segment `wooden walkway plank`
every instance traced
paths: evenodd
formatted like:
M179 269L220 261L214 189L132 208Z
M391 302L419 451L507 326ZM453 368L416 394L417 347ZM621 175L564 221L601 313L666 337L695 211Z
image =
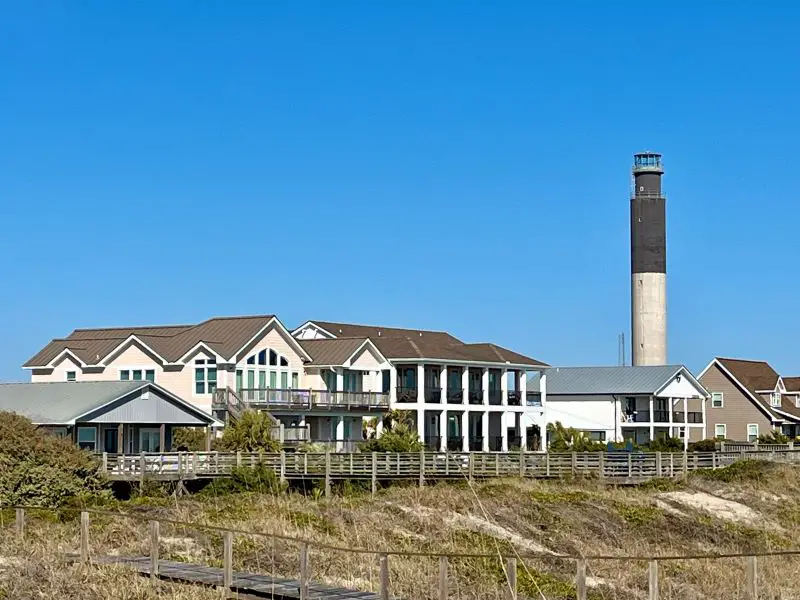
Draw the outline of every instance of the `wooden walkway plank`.
M289 600L300 600L300 584L298 580L246 572L234 571L232 579L232 589L238 593L262 595L267 594L271 597ZM204 565L165 560L158 560L158 576L163 579L206 585L222 586L223 582L223 569ZM330 586L314 582L309 582L309 598L321 600L346 600L350 599L371 600L378 600L378 595L373 593ZM98 556L91 559L95 564L116 564L130 567L145 575L150 575L151 567L151 557Z

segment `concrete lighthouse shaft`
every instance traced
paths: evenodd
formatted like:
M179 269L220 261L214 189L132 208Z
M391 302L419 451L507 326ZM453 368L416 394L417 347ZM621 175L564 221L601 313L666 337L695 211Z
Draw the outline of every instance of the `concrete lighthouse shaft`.
M649 152L635 154L633 167L634 191L631 201L631 245L632 365L664 365L667 359L666 253L666 221L665 200L661 191L661 178L664 173L660 154Z

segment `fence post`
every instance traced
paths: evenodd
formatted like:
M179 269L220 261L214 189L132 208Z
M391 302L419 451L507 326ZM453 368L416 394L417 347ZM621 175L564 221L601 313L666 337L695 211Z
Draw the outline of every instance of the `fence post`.
M577 453L573 451L571 455L571 474L573 477L576 475L577 469Z
M577 600L587 600L586 568L586 562L583 558L576 561L576 586Z
M674 453L670 451L669 456L669 477L672 478L674 477Z
M286 480L286 454L284 450L281 450L280 455L280 482L285 484Z
M633 468L632 453L628 451L627 456L628 478L629 479L631 479L633 475Z
M526 474L526 457L524 447L520 447L519 456L519 461L520 465L519 470L519 474L520 478L524 478Z
M654 559L649 561L648 574L648 579L649 583L648 588L648 600L658 600L659 598L658 562Z
M389 575L388 554L380 554L380 596L381 600L389 600Z
M150 521L150 574L151 578L157 578L159 575L159 532L160 527L158 521Z
M517 600L517 559L513 557L507 559L506 570L508 588L508 592L507 596L509 600Z
M757 560L756 556L747 556L747 596L749 600L758 600L758 583Z
M377 493L377 452L372 452L371 460L372 462L371 467L371 492L373 496Z
M223 533L223 586L228 592L231 588L233 583L232 567L233 557L233 534L230 530Z
M425 481L425 451L421 450L419 454L420 461L419 482L419 486L420 488L424 487Z
M325 498L330 497L331 491L331 457L330 450L327 450L325 457Z
M720 450L723 452L725 452L725 442L723 441L721 442L720 443Z
M604 478L605 458L604 453L599 451L598 456L598 462L599 478L602 479Z
M717 467L717 454L715 450L713 453L712 451L712 469L716 469Z
M107 452L104 451L102 454L102 469L104 474L108 474L108 456Z
M299 592L300 596L300 600L308 600L309 574L309 552L308 543L303 542L300 547L300 588Z
M655 464L656 472L656 477L661 477L662 473L662 454L659 450L655 454L655 458L656 466Z
M439 591L438 596L439 600L448 600L448 560L447 556L440 556L439 561Z
M82 562L89 562L89 513L83 510L80 515L80 540L81 558Z
M685 478L688 474L688 452L684 450L683 455L683 466L682 470Z
M470 452L467 456L468 456L468 478L471 482L474 478L474 453Z
M237 451L236 454L236 465L237 467L241 467L242 465L242 456L240 451Z
M146 457L144 452L140 452L140 486L144 484L145 479L146 469Z
M549 478L551 474L550 465L550 454L548 450L545 454L545 474L547 478Z
M25 521L25 510L22 508L17 508L15 512L16 529L18 537L22 538L24 537Z

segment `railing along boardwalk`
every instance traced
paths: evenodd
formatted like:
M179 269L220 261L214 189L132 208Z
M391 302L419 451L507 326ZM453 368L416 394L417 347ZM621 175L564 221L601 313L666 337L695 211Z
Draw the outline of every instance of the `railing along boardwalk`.
M490 478L494 477L555 478L586 476L612 481L633 483L661 477L677 477L694 470L720 468L746 458L787 462L800 462L800 449L762 452L681 452L543 453L521 452L495 453L435 453L431 452L395 453L307 453L301 452L255 453L186 452L131 455L102 454L102 469L110 479L128 481L205 479L228 476L237 467L260 467L272 470L281 481L292 480L324 479L328 491L332 480L353 479L371 480L375 491L378 480L406 479L419 481L422 486L425 480Z
M505 575L505 598L518 600L517 576L519 567L525 570L525 561L546 558L573 562L576 600L587 600L589 585L587 573L591 561L620 561L626 563L647 563L647 600L660 600L660 565L674 561L744 559L745 575L743 595L737 597L749 600L759 600L758 557L785 557L800 556L800 549L748 554L708 554L683 556L589 555L577 556L565 554L517 553L511 556L482 553L446 553L402 551L339 547L284 535L239 530L204 524L163 519L149 521L148 556L99 555L92 552L90 521L92 514L105 518L141 521L143 515L99 510L81 510L79 519L80 537L80 553L67 555L68 559L97 565L108 564L125 565L144 575L180 582L220 587L225 591L271 598L275 600L345 599L382 600L397 599L391 590L390 561L401 558L416 560L423 558L438 559L438 576L434 585L441 600L449 598L452 559L479 558L500 561ZM296 557L298 578L234 571L234 542L237 537L269 538L296 543L298 550ZM377 559L378 567L377 593L344 588L311 581L311 551L316 548L343 552L359 562ZM182 561L161 559L162 539L160 533L162 524L222 535L222 567L217 567ZM77 509L46 509L35 507L13 507L15 511L14 529L18 538L26 537L26 511L73 512Z

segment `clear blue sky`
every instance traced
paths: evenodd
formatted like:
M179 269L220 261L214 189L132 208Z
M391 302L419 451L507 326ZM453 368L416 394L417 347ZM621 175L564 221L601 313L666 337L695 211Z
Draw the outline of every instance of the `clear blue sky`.
M64 2L4 3L0 31L0 163L2 303L0 314L0 380L26 377L18 366L52 337L64 336L76 327L194 322L216 315L276 313L290 328L309 318L445 329L468 341L493 341L554 364L617 364L617 333L629 330L629 190L632 153L647 148L664 153L668 216L669 358L699 370L714 354L768 359L784 373L800 374L800 208L798 8L784 3L758 9L750 2L303 2Z

